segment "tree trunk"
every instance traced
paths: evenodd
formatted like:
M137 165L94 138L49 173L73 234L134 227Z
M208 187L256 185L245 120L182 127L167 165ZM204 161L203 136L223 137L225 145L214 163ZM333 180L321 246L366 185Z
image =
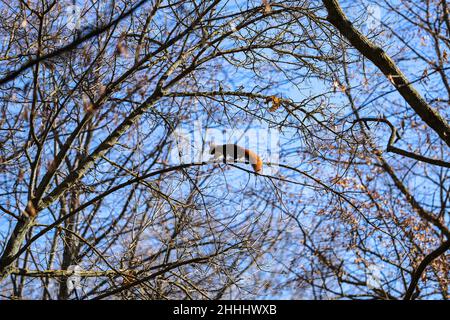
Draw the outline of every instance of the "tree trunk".
M18 221L10 238L0 259L0 282L2 282L10 273L13 267L13 264L16 259L16 255L20 249L23 242L27 233L33 225L34 221L34 217L27 217L23 216L23 219Z

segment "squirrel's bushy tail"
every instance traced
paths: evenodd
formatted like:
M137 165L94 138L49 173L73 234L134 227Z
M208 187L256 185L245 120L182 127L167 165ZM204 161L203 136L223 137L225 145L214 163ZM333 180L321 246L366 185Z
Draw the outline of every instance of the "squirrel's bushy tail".
M250 162L255 172L259 173L262 171L262 167L263 165L261 157L251 150L245 149L245 159Z

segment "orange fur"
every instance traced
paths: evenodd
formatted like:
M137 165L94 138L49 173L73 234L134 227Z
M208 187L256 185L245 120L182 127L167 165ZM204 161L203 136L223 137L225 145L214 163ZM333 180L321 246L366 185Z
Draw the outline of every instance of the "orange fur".
M259 173L262 169L263 164L262 161L261 157L251 150L245 149L245 156L246 160L249 160L255 172Z
M220 156L224 156L224 158L231 157L235 160L241 158L239 159L245 158L246 161L252 165L254 171L258 173L262 171L263 163L261 157L254 152L250 150L244 148L235 144L226 144L217 146L213 145L210 150L210 154L214 154L216 158Z

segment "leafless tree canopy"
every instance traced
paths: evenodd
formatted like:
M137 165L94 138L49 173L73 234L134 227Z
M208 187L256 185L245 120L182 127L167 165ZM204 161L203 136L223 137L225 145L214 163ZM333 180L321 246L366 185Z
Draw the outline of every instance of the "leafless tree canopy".
M172 0L2 0L0 10L0 299L449 299L450 247L449 211L450 83L450 4L445 0L295 0ZM194 135L199 130L244 130L265 127L279 134L279 161L266 160L260 175L244 163L213 163L204 160L176 161L177 141L173 138L179 127ZM201 146L207 151L209 141L201 138Z

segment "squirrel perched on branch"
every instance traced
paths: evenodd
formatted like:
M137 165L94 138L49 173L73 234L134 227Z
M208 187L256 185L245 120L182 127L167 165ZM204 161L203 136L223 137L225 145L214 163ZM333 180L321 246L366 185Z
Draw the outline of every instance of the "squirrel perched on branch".
M256 173L261 173L263 164L261 157L254 152L248 149L246 149L238 145L234 144L224 144L222 145L211 145L210 152L211 155L214 155L214 159L218 159L219 157L223 156L224 160L231 157L235 161L239 159L245 159L245 163L250 163Z

